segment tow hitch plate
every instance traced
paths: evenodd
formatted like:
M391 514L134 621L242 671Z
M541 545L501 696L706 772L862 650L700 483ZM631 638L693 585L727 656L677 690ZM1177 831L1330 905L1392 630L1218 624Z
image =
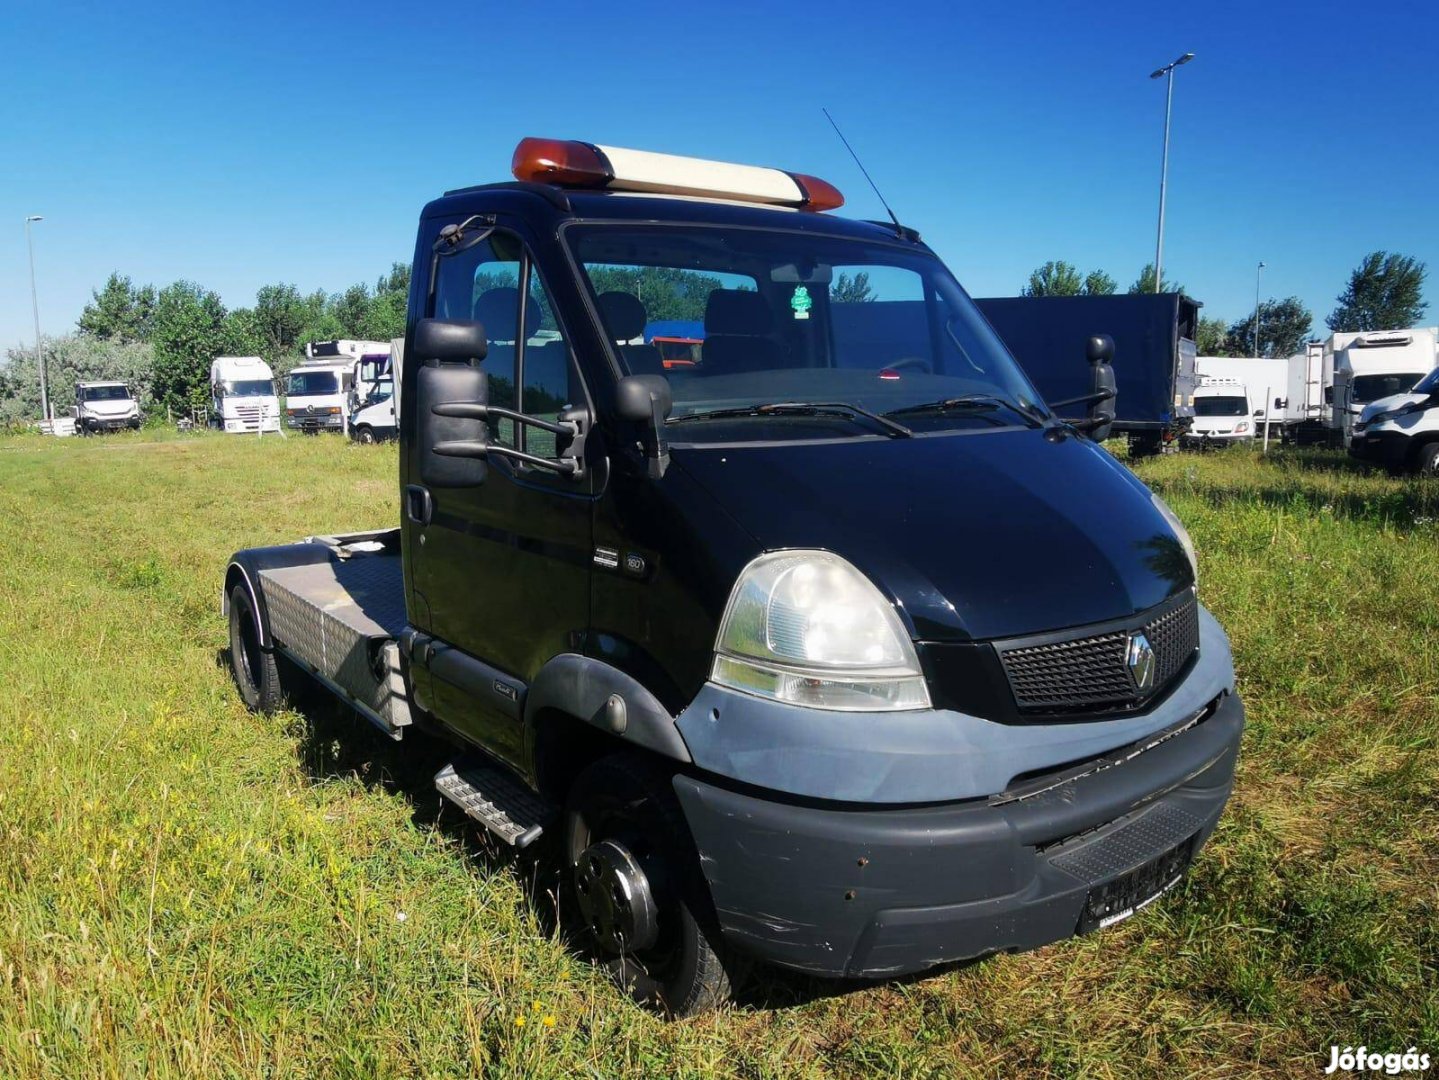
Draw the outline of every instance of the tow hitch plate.
M1082 934L1114 925L1138 912L1178 884L1183 878L1192 856L1193 841L1193 836L1163 854L1109 882L1091 889L1078 926L1078 932Z

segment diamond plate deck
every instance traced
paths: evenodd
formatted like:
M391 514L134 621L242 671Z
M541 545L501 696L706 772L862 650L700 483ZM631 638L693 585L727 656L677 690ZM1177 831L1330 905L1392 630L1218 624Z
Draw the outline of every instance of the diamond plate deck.
M373 716L390 735L411 722L400 673L398 651L394 641L406 624L401 563L399 555L372 554L350 559L332 559L324 563L262 570L259 576L273 638L289 653Z

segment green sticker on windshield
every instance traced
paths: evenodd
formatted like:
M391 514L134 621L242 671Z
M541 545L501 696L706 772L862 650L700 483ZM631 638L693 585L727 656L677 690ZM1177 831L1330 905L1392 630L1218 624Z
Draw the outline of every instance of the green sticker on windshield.
M793 310L795 319L808 319L810 310L813 305L813 300L806 286L802 284L795 287L790 303Z

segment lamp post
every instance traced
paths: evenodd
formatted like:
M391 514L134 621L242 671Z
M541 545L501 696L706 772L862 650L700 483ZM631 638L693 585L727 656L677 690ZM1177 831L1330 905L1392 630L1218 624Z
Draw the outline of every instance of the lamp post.
M1162 265L1168 157L1174 69L1191 61L1194 57L1194 53L1185 53L1174 61L1152 73L1150 79L1167 78L1166 106L1159 206L1158 229L1155 262L1155 280L1154 293L1160 293L1162 285Z
M51 419L48 397L47 376L40 333L32 235L31 230L32 223L43 220L42 215L30 215L25 218L26 239L29 259L30 278L35 337L35 346L40 383L42 411L42 420L47 421Z
M1254 344L1255 354L1256 359L1260 357L1259 341L1260 337L1260 327L1262 319L1260 305L1260 282L1262 271L1266 266L1265 262L1261 261L1257 264L1256 275L1256 298Z

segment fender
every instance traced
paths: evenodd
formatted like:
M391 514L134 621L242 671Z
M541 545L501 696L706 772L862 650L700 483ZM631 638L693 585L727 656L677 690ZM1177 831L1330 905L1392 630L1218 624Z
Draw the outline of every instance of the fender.
M257 621L257 635L262 649L269 650L274 646L269 629L268 613L259 572L268 569L326 562L332 557L330 548L321 543L302 542L292 544L242 550L233 554L226 570L222 600L222 614L229 615L229 595L236 583L242 583L249 594Z
M525 743L532 753L536 735L536 718L545 708L554 709L578 718L611 735L679 762L690 763L691 756L674 718L651 692L631 676L600 660L572 653L563 653L552 658L543 666L526 693L524 700ZM623 727L617 729L607 705L612 696L623 701Z

